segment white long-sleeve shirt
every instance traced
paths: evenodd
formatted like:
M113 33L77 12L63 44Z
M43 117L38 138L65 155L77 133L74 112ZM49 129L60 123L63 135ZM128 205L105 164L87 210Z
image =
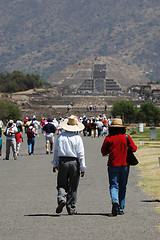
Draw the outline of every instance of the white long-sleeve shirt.
M7 140L11 140L15 139L15 133L19 132L18 131L18 130L15 124L12 124L12 126L7 125L7 127L5 129L4 133L6 134L6 138Z
M84 172L86 167L85 164L85 162L84 147L82 139L77 133L73 132L66 132L68 131L61 133L58 137L55 145L55 149L54 153L53 162L52 160L53 167L58 167L59 161L59 157L74 157L78 158L79 163L81 172Z

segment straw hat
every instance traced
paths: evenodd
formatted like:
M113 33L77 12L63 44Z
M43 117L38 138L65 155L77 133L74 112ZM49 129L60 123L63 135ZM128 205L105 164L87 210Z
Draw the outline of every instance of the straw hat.
M9 120L9 123L12 124L15 122L13 120Z
M110 127L125 127L122 122L122 119L116 118L115 117L112 121L111 125L108 126Z
M76 116L72 115L68 118L68 119L61 122L60 123L60 127L67 131L71 132L82 131L84 129L84 125L80 122L78 120Z

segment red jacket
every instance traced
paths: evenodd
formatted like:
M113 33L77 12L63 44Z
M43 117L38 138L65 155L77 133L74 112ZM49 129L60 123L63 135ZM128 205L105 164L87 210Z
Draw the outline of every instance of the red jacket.
M21 139L23 139L21 132L20 132L16 134L15 133L16 143L21 143Z
M120 134L112 136L107 136L105 139L101 148L101 152L103 156L105 156L109 154L108 166L113 166L111 167L120 166L126 166L127 164L126 160L127 154L127 144L126 135L124 134ZM137 147L134 143L131 137L128 134L130 150L131 149L134 153L137 149Z

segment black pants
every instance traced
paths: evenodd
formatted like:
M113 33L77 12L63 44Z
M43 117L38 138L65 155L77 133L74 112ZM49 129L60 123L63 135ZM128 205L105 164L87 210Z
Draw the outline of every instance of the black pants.
M77 190L79 182L80 173L80 169L79 164L77 160L69 159L70 158L65 159L61 158L59 163L59 167L57 181L57 186L58 194L57 198L58 204L63 200L66 202L66 206L68 213L75 211L76 207L77 195Z

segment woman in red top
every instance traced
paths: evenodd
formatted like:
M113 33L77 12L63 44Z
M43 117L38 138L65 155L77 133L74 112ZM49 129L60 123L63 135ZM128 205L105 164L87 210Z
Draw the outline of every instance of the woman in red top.
M129 168L130 168L126 161L127 153L127 145L126 134L125 136L126 131L125 127L122 123L122 119L115 118L112 123L109 127L109 134L105 139L101 148L101 152L103 156L109 155L108 166L108 172L110 188L110 192L112 204L112 215L115 216L124 214L125 201L126 197L126 189L128 178L129 172ZM131 149L134 153L137 149L137 147L134 143L131 137L128 134L130 150Z

